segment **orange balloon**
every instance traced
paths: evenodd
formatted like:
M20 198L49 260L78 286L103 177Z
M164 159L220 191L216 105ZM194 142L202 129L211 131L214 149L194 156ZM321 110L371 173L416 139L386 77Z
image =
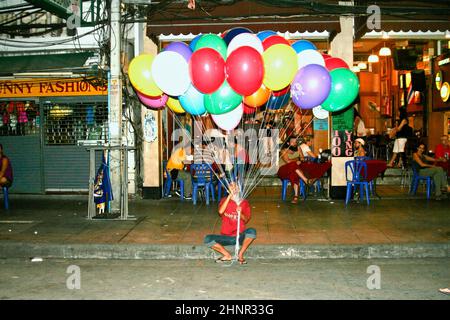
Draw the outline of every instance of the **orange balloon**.
M268 88L264 86L264 83L256 92L249 96L244 97L244 103L249 106L254 108L259 107L265 104L268 100L270 98L271 92Z

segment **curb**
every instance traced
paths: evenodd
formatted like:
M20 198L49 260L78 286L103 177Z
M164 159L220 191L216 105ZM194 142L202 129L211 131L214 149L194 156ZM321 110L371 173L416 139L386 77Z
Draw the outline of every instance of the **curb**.
M41 244L21 242L15 242L1 241L0 246L0 258L33 258L31 257L74 259L153 259L157 260L172 259L211 259L215 256L211 250L202 245L157 245L151 244L147 245L141 244L51 244L45 243ZM387 258L450 258L450 243L426 243L416 244L401 244L333 245L256 245L251 247L248 252L247 257L255 259L364 259Z

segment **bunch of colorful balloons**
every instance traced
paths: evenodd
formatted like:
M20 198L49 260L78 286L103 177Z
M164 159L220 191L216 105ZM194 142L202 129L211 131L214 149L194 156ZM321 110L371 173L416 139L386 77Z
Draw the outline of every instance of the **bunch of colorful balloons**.
M213 34L197 35L189 45L182 42L173 42L168 45L158 55L143 54L134 58L130 64L128 74L131 82L143 104L152 109L161 109L166 105L176 113L189 113L194 116L202 116L210 114L218 127L224 130L232 130L238 125L243 113L251 113L265 104L269 109L278 109L284 107L291 98L296 106L305 109L320 108L333 112L343 109L350 105L357 96L359 89L359 82L357 77L343 60L319 52L313 43L306 40L301 40L291 43L273 31L263 31L256 34L246 28L234 28L227 31L220 36Z

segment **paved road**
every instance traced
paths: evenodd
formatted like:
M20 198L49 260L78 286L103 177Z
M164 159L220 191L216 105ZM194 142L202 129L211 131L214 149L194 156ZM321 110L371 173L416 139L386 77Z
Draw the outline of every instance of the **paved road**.
M250 260L248 266L233 265L229 267L216 264L210 260L69 260L57 259L38 262L21 259L0 259L0 299L194 299L450 299L436 290L450 285L450 259L433 259L325 260ZM373 266L371 272L379 267L380 277L373 273L367 273L368 266ZM368 290L367 283L369 277L371 286L377 286L379 281L380 289ZM67 282L72 288L77 286L79 278L80 289L67 289ZM70 265L78 266L70 269L71 273L66 273ZM79 266L80 278L75 277Z

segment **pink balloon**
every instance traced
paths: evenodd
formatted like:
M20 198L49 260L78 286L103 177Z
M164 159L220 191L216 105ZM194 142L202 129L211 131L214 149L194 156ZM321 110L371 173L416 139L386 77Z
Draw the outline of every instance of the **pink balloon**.
M148 96L137 91L136 92L138 97L142 104L143 104L147 107L153 109L163 109L169 97L165 94L162 95L158 97L154 97Z

